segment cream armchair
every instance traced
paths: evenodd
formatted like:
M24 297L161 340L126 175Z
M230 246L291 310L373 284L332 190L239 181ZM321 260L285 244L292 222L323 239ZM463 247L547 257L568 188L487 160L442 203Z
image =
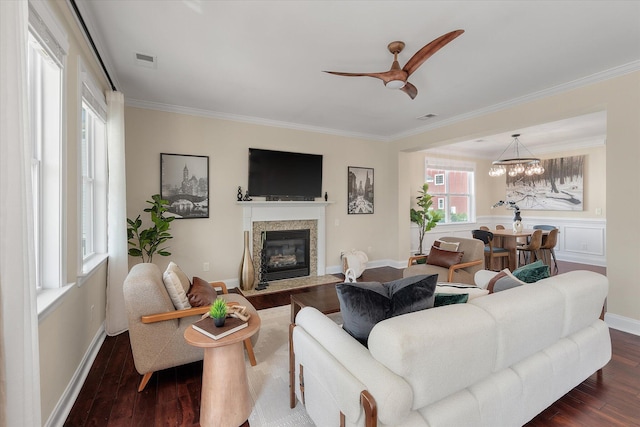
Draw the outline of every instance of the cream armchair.
M125 303L128 316L129 335L136 370L143 376L137 391L142 391L152 376L153 372L201 360L203 359L203 349L187 344L183 335L186 328L200 319L201 315L209 310L208 306L180 310L176 310L163 282L162 273L156 264L142 263L134 266L126 278L123 286ZM244 343L252 366L256 365L251 339L247 339ZM221 288L223 293L228 293L225 284L221 282L213 282L212 286ZM225 298L230 302L240 295L228 294Z
M458 252L465 252L460 262L452 265L448 268L440 266L423 263L418 262L422 259L428 260L428 255L422 255L410 257L407 268L403 270L403 277L427 274L438 274L438 282L448 282L469 284L474 286L474 276L477 271L484 269L484 244L481 240L475 239L451 237L444 237L438 240L445 242L458 243Z

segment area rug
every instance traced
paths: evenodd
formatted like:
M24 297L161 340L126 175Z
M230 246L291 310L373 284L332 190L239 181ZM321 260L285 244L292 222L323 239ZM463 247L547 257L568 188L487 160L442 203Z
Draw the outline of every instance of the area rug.
M290 305L260 310L261 326L257 343L254 348L257 365L252 367L247 360L247 371L250 392L254 403L254 407L249 419L251 427L296 427L315 426L307 414L302 404L299 401L294 409L289 408L288 338L288 330L290 322Z

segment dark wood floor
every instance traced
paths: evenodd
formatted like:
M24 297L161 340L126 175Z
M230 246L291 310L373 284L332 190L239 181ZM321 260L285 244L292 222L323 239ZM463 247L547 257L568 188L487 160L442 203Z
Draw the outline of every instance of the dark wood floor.
M198 426L201 385L202 362L198 362L155 373L144 391L140 393L136 391L140 377L134 369L128 334L124 333L115 337L107 337L101 348L82 389L66 421L64 426ZM605 426L640 426L640 337L611 329L613 351L612 360L603 370L601 375L594 374L527 424L528 427ZM402 271L388 267L368 269L359 281L387 281L400 277ZM560 263L560 273L586 267L579 264ZM604 273L604 268L587 268ZM266 300L258 304L267 304Z

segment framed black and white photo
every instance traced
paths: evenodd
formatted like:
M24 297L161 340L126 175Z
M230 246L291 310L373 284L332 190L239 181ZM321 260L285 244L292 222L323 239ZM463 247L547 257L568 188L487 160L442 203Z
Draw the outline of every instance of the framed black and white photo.
M536 175L517 177L511 177L507 175L506 180L507 200L515 202L521 210L549 210L580 211L584 210L584 167L586 160L586 155L548 159L543 159L541 163L544 170L543 175Z
M348 166L348 214L374 214L374 168L369 168Z
M192 218L209 218L209 156L204 156L161 153L161 197L169 202L169 213L177 218L187 219Z

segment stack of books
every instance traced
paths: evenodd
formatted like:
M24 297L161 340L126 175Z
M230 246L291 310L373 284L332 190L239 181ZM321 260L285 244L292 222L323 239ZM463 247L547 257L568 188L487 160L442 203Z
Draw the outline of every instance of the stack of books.
M192 324L192 326L195 330L215 340L217 340L229 335L248 326L248 322L235 317L227 317L223 326L219 327L215 326L213 317L206 317Z

